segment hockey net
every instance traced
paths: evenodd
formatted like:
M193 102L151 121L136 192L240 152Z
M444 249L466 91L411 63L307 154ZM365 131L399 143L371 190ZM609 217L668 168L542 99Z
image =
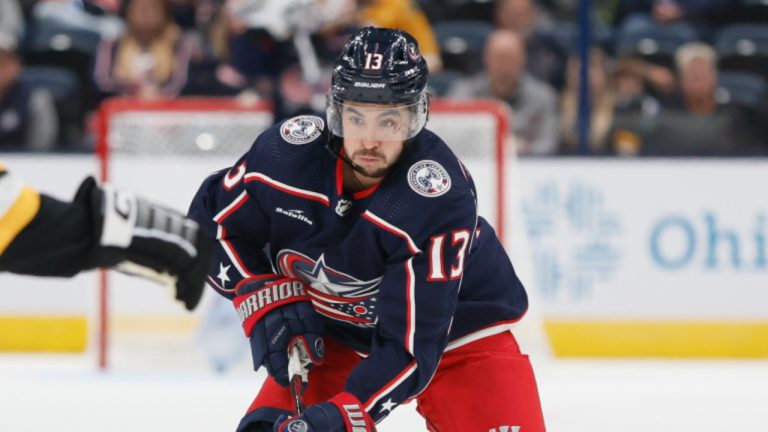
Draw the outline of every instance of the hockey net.
M227 167L250 148L256 136L271 125L273 121L269 105L257 102L247 103L232 99L197 98L147 102L123 98L106 101L99 112L100 135L97 147L102 179L174 208L185 210L201 181L213 171ZM506 158L515 156L505 149L508 127L504 105L489 101L462 101L434 100L431 105L428 127L443 138L467 167L473 176L478 192L479 213L494 225L503 240L505 231L505 174ZM117 368L124 356L118 351L137 352L136 344L146 343L152 338L144 333L140 338L119 335L132 334L134 330L173 329L193 334L199 326L199 316L187 317L154 286L144 287L144 281L103 272L100 276L99 307L95 336L100 368L106 368L108 361ZM172 343L162 342L169 350L184 351Z

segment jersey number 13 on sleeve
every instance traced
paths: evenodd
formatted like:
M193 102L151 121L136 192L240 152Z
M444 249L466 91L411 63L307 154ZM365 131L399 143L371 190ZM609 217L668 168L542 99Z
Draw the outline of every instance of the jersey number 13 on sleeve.
M428 281L447 281L444 256L444 251L446 247L445 242L447 235L443 234L431 237L429 251L429 272ZM460 278L463 272L465 256L470 237L470 231L466 229L462 229L451 232L451 248L455 248L458 244L458 251L455 260L455 264L450 264L450 279L453 280Z

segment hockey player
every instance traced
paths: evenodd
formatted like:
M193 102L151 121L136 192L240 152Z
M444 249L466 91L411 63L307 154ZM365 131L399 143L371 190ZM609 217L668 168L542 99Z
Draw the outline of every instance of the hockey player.
M428 116L427 68L414 39L402 31L369 27L360 31L347 43L334 67L326 117L302 116L287 120L260 134L250 150L230 168L205 179L191 206L190 215L220 242L209 280L218 292L232 299L251 344L255 367L266 366L269 376L239 425L238 432L271 431L371 431L397 406L414 399L432 432L512 430L535 432L545 431L535 378L528 357L521 353L509 327L527 311L527 295L492 227L477 215L474 182L464 166L438 136L424 128ZM288 388L288 347L295 343L312 363L305 398L307 409L300 415L293 415L294 402Z
M175 285L175 296L190 310L194 309L201 297L213 245L209 237L199 229L198 224L177 212L137 198L133 194L116 190L108 186L100 187L90 176L80 186L73 201L66 203L35 191L10 174L0 164L0 272L6 271L20 274L44 276L73 276L81 271L98 267L113 267L124 272Z

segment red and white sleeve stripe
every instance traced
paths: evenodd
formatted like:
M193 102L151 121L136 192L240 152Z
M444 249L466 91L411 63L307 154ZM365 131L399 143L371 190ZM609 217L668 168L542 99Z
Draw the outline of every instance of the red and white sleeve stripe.
M226 239L226 231L223 226L219 225L217 231L217 239L221 244L223 249L235 267L243 278L255 277L256 276L249 272L233 245Z
M406 261L405 266L406 283L405 290L405 295L407 307L406 324L405 334L404 338L406 351L415 357L415 348L414 344L416 319L415 292L415 275L413 267L413 257Z
M410 251L414 255L419 254L422 252L408 233L401 229L387 222L383 219L367 210L361 215L365 218L373 223L377 226L383 229L404 239L405 240Z
M417 368L417 362L414 360L403 370L377 392L367 401L363 404L366 411L369 412L376 404L379 401L394 390L414 373Z
M247 191L243 191L229 204L218 213L213 219L218 225L216 238L220 243L223 249L241 276L245 278L254 276L247 270L247 268L232 244L227 240L226 231L222 224L225 220L243 206L248 199Z
M327 196L316 192L298 188L275 180L264 174L256 172L250 172L245 175L244 180L247 183L257 181L286 193L303 198L319 202L327 206L330 206L330 201Z
M217 214L213 219L217 224L221 224L224 220L240 208L248 199L248 195L246 191L241 192L235 199Z

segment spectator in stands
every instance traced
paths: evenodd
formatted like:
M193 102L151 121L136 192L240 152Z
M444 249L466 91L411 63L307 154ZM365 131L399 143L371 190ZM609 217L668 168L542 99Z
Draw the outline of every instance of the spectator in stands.
M443 69L438 45L430 23L425 15L414 0L357 0L358 8L340 19L335 21L333 25L338 27L352 25L359 27L372 26L402 29L411 34L417 40L421 52L427 62L430 74L434 74Z
M489 38L484 53L485 71L477 76L457 82L449 91L449 96L459 98L477 98L490 97L506 102L511 108L511 127L518 153L522 155L551 155L557 151L557 108L556 93L549 85L535 78L525 71L526 54L524 42L517 33L507 30L496 30Z
M617 61L619 68L634 75L640 75L648 86L647 90L661 99L667 99L677 88L677 82L675 74L670 68L662 65L658 65L638 57L619 57Z
M17 46L16 40L7 36L0 36L0 150L25 150L42 151L52 149L56 143L58 132L58 120L52 96L47 90L40 88L31 88L19 80L22 69L21 61L16 52Z
M733 105L719 103L716 97L718 76L717 67L717 56L713 48L701 42L692 42L682 46L675 52L675 60L681 92L678 101L670 106L660 115L659 124L652 135L643 144L643 154L649 155L698 156L727 156L760 153L755 126L743 108Z
M200 23L198 15L198 10L204 10L208 6L207 3L212 3L212 0L168 0L174 22L180 26L183 30L194 30Z
M557 89L562 89L564 82L564 72L567 54L564 48L552 35L551 30L553 24L541 16L538 8L533 0L500 0L496 3L495 18L497 28L514 31L523 37L525 41L527 55L526 68L534 77L546 81Z
M255 92L260 98L270 100L273 104L274 117L278 119L311 111L324 110L327 87L330 75L330 63L323 60L333 61L348 38L348 26L354 32L357 28L359 14L355 8L355 0L229 0L226 6L227 27L229 42L224 51L226 55L225 62L217 68L216 78L232 88L240 88L242 97ZM332 57L328 59L323 55L331 51ZM342 45L333 46L331 39Z
M227 42L223 50L225 62L217 68L216 75L217 79L233 89L237 89L242 97L254 97L271 101L273 104L275 119L286 116L282 103L283 99L278 89L278 81L281 74L296 61L291 55L293 48L292 39L295 33L294 13L302 6L299 0L227 0L225 7L225 34Z
M544 13L559 22L574 22L578 20L578 15L580 6L583 2L580 0L536 0L537 5L540 6ZM611 23L618 7L618 3L623 0L592 0L591 4L593 15L593 22L600 25Z
M100 11L105 14L118 15L120 10L121 4L124 0L82 0L86 8L96 9Z
M590 52L589 77L589 85L591 109L591 117L589 141L589 148L592 154L609 154L608 137L614 121L614 101L615 97L610 75L608 69L608 60L604 52L598 48L593 48ZM561 99L560 131L562 151L566 153L576 153L579 148L578 123L579 108L580 62L576 55L572 55L568 60L565 90L562 94Z
M703 117L714 114L717 109L717 103L715 95L717 84L717 57L715 51L707 44L695 42L681 46L675 53L675 63L680 82L680 87L682 94L682 109L694 115Z
M191 49L189 41L184 37L179 27L172 21L167 3L163 0L128 0L124 5L124 12L127 26L126 33L116 40L104 40L99 48L96 59L95 82L103 93L127 95L150 99L177 96L186 83Z
M635 156L639 155L643 138L648 136L655 126L661 107L660 102L647 91L647 83L644 65L632 59L618 59L613 76L614 100L614 116L612 130L609 137L609 153L621 156Z
M696 27L702 37L710 39L712 27L722 22L739 4L739 0L620 0L616 20L623 32L630 32L644 29L656 23L667 25L683 22L690 22Z
M24 19L21 7L17 0L4 0L0 2L0 37L10 37L20 41L24 33Z
M233 96L242 91L248 83L245 76L236 71L230 62L231 17L224 5L223 0L192 0L194 25L185 32L191 44L189 76L183 94L194 95ZM188 13L184 6L189 6L189 0L183 0L181 4L183 12ZM177 22L179 13L175 12ZM185 16L185 21L191 18Z
M124 26L122 21L119 17L109 14L103 14L99 15L91 13L83 6L89 1L75 0L38 0L32 10L32 15L35 21L43 23L47 23L54 22L66 28L96 32L103 38L116 38L123 30Z

